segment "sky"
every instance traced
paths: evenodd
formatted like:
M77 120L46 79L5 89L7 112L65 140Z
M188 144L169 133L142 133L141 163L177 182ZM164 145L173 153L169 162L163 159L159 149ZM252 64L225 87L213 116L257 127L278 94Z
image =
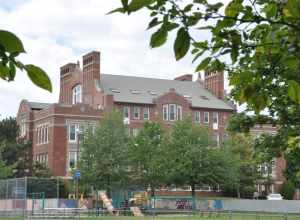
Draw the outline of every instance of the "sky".
M172 79L180 75L194 73L195 65L191 64L192 56L187 56L179 61L174 60L173 45L174 34L170 36L167 44L160 48L150 49L149 42L152 31L146 31L147 25L150 21L149 12L145 10L131 15L115 14L105 15L110 11L120 6L120 0L4 0L0 0L0 29L11 31L17 35L23 42L26 52L20 56L19 60L26 64L32 63L41 67L45 70L51 79L54 91L50 93L37 87L30 81L25 72L17 72L15 81L8 83L0 79L0 118L11 116L16 116L20 102L24 99L31 101L52 103L58 101L59 91L59 68L69 62L82 61L82 56L93 50L101 51L101 73L126 75ZM207 39L209 35L204 35L199 38Z

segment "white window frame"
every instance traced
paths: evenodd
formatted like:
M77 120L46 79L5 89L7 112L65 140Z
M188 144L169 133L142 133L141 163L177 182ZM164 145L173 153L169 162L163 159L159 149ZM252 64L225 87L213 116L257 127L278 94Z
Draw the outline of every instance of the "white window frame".
M167 104L163 105L163 119L164 121L168 121L169 119L169 106L170 105Z
M68 170L75 169L76 168L77 160L77 151L69 151L68 154L68 159L67 163L69 164L67 164ZM74 154L74 167L71 167L70 164L71 154Z
M200 123L201 123L201 112L200 111L196 111L195 114L195 122Z
M144 107L143 110L143 119L146 120L150 120L150 111L149 107ZM145 112L147 116L146 118L145 116Z
M176 121L177 119L177 108L176 104L169 104L169 114L168 118L169 116L169 121ZM174 119L171 119L171 107L174 107Z
M81 103L82 101L82 88L81 84L77 84L77 85L73 87L72 92L72 104L74 104Z
M128 106L123 106L123 118L127 118L130 119L130 107ZM125 116L126 108L127 110L128 117Z
M78 127L77 125L79 124L71 123L68 125L68 139L69 143L76 143L77 139L76 130ZM75 134L74 139L71 139L71 127L73 127L74 125L74 136Z
M46 144L49 143L49 125L48 123L46 124L42 124L37 126L36 131L36 136L37 136L36 140L38 145L42 144Z
M139 120L140 118L140 107L136 106L134 106L133 109L133 117L135 120Z
M20 124L21 122L20 131L20 136L23 137L26 135L26 120L24 117L22 120L21 118Z
M209 124L209 116L210 116L209 112L204 112L204 119L203 120L205 124ZM207 120L206 121L206 119L207 119Z
M218 125L219 123L219 113L217 112L213 112L213 123ZM216 118L216 123L215 121Z

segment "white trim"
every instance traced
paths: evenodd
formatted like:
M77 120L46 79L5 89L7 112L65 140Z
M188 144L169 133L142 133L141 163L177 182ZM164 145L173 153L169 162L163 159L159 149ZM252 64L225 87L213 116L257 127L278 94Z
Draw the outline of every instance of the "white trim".
M168 121L169 119L169 105L168 104L164 104L163 107L163 119L164 121Z
M176 121L177 119L177 105L175 104L169 104L169 117L168 115L169 121ZM174 107L174 119L171 119L171 107Z
M123 106L123 118L127 118L130 119L130 107L128 106ZM125 117L125 109L128 109L128 117Z
M195 111L194 115L195 114L194 116L195 118L195 122L200 123L201 123L201 112L199 111ZM198 121L197 119L198 117Z
M134 106L133 109L133 119L138 120L140 119L140 107L136 106ZM136 114L137 112L138 116L136 118Z
M150 120L150 108L148 107L144 107L143 110L143 119L146 120ZM145 117L145 109L147 113L146 113L148 117Z

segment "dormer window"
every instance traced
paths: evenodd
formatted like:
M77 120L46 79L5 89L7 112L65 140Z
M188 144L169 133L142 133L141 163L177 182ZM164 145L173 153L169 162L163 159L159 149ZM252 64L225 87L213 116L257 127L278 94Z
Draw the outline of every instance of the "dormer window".
M82 88L80 84L79 84L75 86L72 91L72 104L74 104L81 103L82 101Z

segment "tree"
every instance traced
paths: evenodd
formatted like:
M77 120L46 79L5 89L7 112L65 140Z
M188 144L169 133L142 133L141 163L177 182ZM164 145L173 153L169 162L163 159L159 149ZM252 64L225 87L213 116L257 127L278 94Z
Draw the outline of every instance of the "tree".
M123 123L123 119L120 113L114 110L110 112L106 112L102 120L93 133L91 128L84 136L80 149L81 149L79 166L82 174L81 183L88 186L89 188L93 187L95 189L105 189L110 193L113 189L126 187L128 170L128 144L129 140L126 129Z
M168 149L170 168L169 173L172 179L172 182L178 185L191 185L193 201L195 200L195 189L197 185L208 185L215 186L218 184L223 184L230 179L232 173L231 172L230 161L227 154L223 154L223 151L217 147L217 143L212 140L212 136L208 129L197 124L193 124L190 119L184 119L186 120L179 121L174 124L170 135L170 143ZM195 208L195 203L193 202L193 208Z
M33 83L41 88L52 92L52 87L51 82L49 78L45 72L39 67L32 64L24 64L17 59L17 58L21 53L25 53L25 50L22 41L14 34L8 31L4 30L0 30L0 78L6 81L13 81L15 77L17 69L21 70L21 71L25 70L28 76Z
M15 178L28 176L47 177L51 176L49 169L42 164L36 162L32 162L32 143L23 138L19 138L19 127L15 118L10 117L0 121L0 149L1 163L0 168L3 163L3 167L7 168L4 173L6 173L5 177L13 177Z
M19 177L30 176L32 171L31 154L31 143L23 139L19 139L19 128L15 118L9 117L11 118L3 119L0 123L0 150L2 158L1 158L4 162L7 167L11 167L13 171L12 177Z
M143 127L133 141L129 148L129 153L131 172L135 178L137 183L147 189L150 185L151 191L151 196L154 197L155 195L155 188L156 188L166 183L168 175L166 167L166 160L170 159L165 149L165 138L163 130L160 124L156 122L146 122Z
M290 181L288 180L284 182L282 186L281 193L284 199L289 200L293 200L295 191L295 187L293 183Z
M259 171L258 173L258 168L259 164L255 157L254 141L252 137L248 135L241 133L235 133L237 134L232 134L229 138L224 144L223 148L224 148L230 151L231 159L233 162L236 170L234 171L235 177L235 181L233 181L233 184L225 185L225 191L235 190L238 198L243 197L247 197L252 196L255 189L255 185L261 177Z
M272 117L273 123L278 129L278 134L274 138L280 137L283 144L282 149L288 153L288 141L292 138L298 138L300 134L300 59L300 49L299 45L300 39L300 0L285 0L281 1L273 0L231 0L225 7L221 0L212 4L207 0L182 1L174 0L121 0L123 6L112 11L130 14L145 8L149 11L152 18L147 29L156 29L151 37L150 44L152 48L161 46L167 41L169 32L177 30L173 48L176 60L182 59L190 50L194 57L193 63L202 58L196 67L196 71L228 71L229 81L232 87L231 97L240 104L247 103L247 111L254 111L256 116L262 116L262 110L266 110L268 116ZM203 41L201 33L209 33L209 39ZM260 117L254 117L254 125Z

